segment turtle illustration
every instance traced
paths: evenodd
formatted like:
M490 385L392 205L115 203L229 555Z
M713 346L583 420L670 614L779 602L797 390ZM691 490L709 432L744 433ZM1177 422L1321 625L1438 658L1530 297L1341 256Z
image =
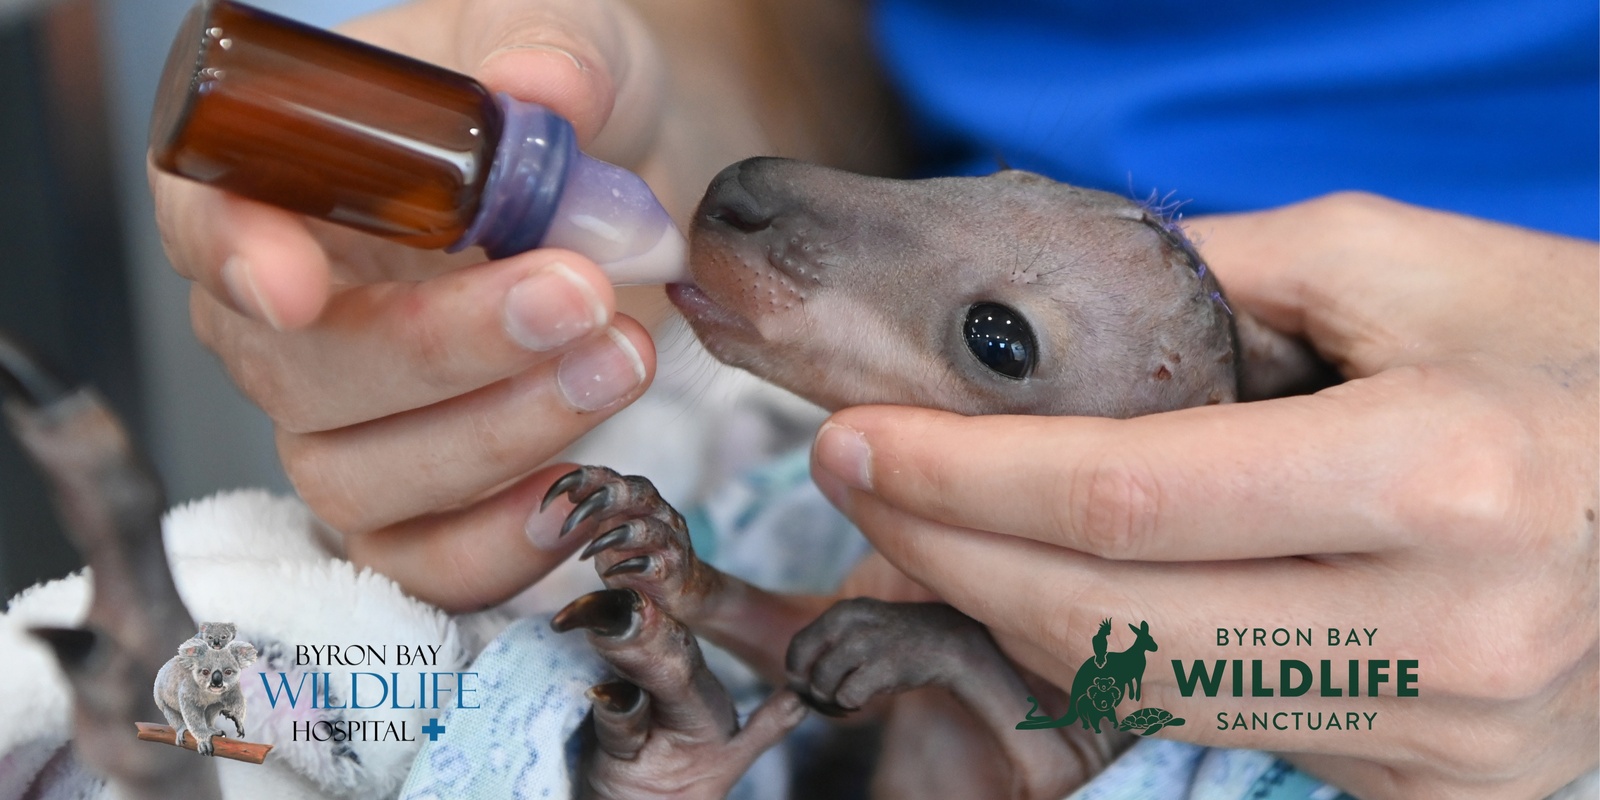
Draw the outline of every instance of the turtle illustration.
M1142 729L1142 735L1148 736L1165 727L1181 726L1185 724L1185 719L1175 717L1169 712L1163 709L1151 707L1138 709L1130 713L1119 722L1118 729L1124 731L1129 731Z

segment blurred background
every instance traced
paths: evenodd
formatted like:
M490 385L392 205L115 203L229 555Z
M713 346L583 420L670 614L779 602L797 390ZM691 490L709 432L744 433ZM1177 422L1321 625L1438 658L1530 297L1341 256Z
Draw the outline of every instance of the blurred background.
M97 386L130 423L137 438L158 465L173 503L236 487L289 488L275 455L269 422L237 393L220 364L195 341L188 322L187 283L173 274L162 251L145 178L146 129L155 87L171 38L191 0L0 0L0 326L30 343L58 367ZM9 437L0 437L0 598L79 567L78 559L59 532L42 483ZM388 4L391 0L253 0L253 4L324 27Z

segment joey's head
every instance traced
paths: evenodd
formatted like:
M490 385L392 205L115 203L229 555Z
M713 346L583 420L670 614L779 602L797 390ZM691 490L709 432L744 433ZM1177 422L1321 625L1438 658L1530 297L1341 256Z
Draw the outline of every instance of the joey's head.
M673 285L668 293L713 355L832 409L866 402L916 405L972 414L1065 414L1121 417L1236 399L1235 333L1217 284L1180 232L1136 202L1014 170L983 177L906 181L872 178L779 159L751 159L726 168L711 184L694 219L690 245L694 286Z
M236 637L236 627L233 623L203 622L199 625L199 631L197 635L211 647L215 649L222 649Z

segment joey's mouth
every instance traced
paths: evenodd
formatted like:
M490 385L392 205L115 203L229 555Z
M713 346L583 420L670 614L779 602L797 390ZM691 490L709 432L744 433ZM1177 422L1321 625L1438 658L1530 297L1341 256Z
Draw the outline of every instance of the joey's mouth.
M666 285L666 295L703 338L708 332L758 335L755 325L744 316L720 304L699 287L691 284L675 283Z

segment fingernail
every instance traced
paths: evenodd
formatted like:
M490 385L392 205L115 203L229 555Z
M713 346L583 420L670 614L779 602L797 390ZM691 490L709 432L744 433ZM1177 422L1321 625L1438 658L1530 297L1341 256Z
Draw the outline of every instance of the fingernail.
M221 270L221 277L233 303L237 309L251 317L267 323L277 330L282 330L282 327L271 312L256 286L249 263L239 256L231 256L224 264Z
M809 714L809 710L798 694L790 692L780 699L782 717L791 722L796 722L805 717Z
M524 534L534 548L543 552L557 552L571 548L577 544L578 540L570 537L564 537L559 534L563 517L534 510L525 522Z
M600 410L617 402L630 394L645 381L646 371L642 359L630 340L615 327L605 329L605 335L598 337L563 357L557 369L557 385L566 402L576 410L586 412Z
M534 351L547 351L571 343L607 323L607 310L602 300L592 287L567 265L556 262L523 279L513 286L507 295L504 310L504 326L510 338L524 348Z
M870 448L862 432L829 421L819 431L814 447L816 463L852 488L867 491L872 491Z

